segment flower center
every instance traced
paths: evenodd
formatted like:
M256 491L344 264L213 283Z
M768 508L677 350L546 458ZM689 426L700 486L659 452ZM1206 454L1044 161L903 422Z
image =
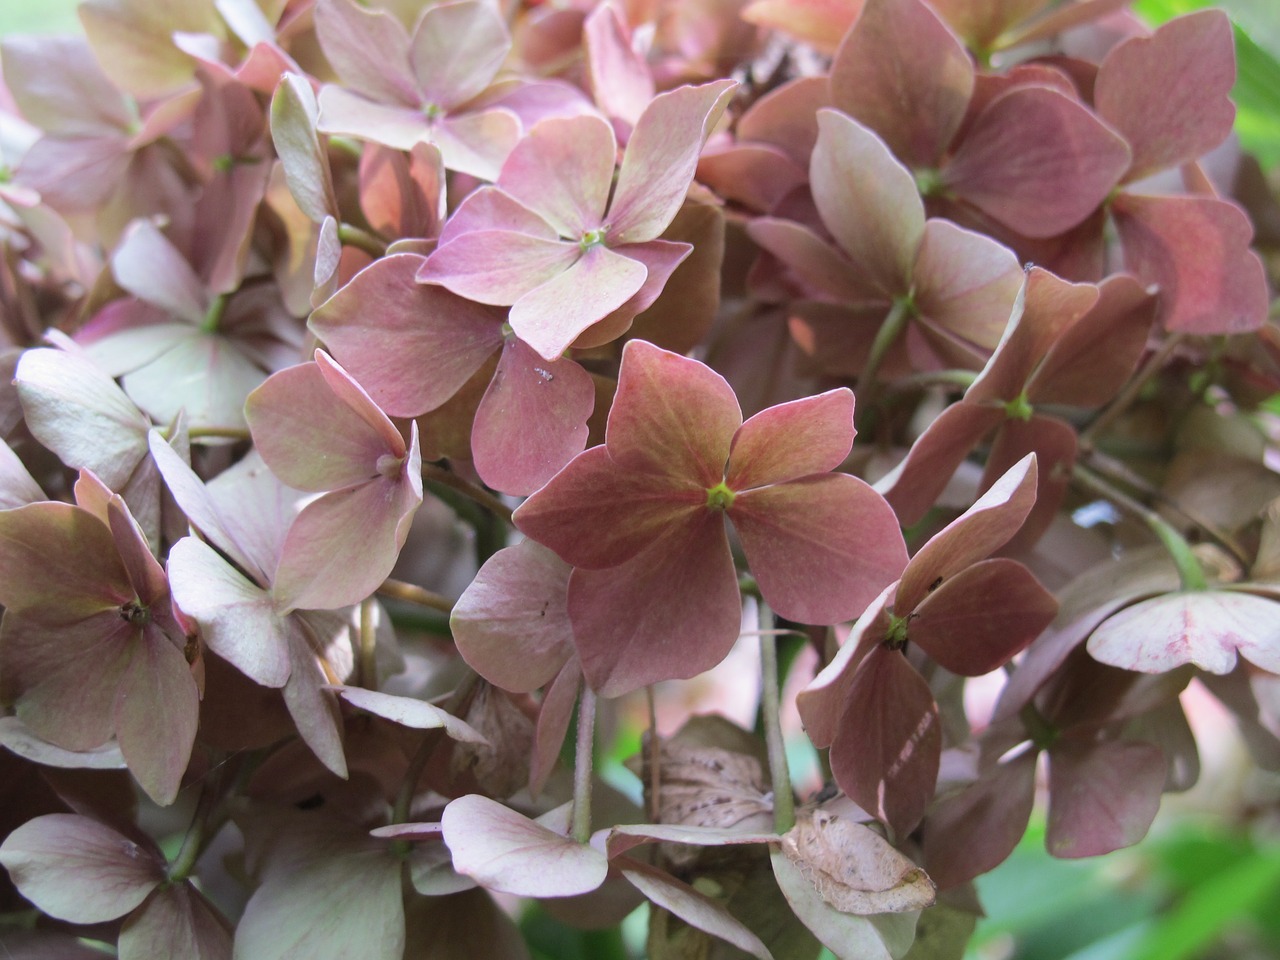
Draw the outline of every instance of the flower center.
M714 487L707 489L707 505L709 509L725 511L733 504L735 497L734 493L723 481Z
M394 481L399 475L404 461L404 457L399 457L389 454L384 454L378 457L376 465L377 472L383 477Z
M608 227L604 226L599 228L587 231L582 236L580 240L580 247L584 252L593 247L600 245L604 243Z
M136 626L144 626L150 623L151 617L149 609L137 601L128 601L119 608L121 619Z

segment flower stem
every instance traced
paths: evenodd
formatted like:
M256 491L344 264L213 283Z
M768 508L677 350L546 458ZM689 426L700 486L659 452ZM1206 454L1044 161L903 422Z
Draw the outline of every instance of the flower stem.
M374 601L372 597L364 599L360 606L359 647L360 645L360 678L362 685L369 689L377 690L376 643L376 631L374 623Z
M394 824L408 822L417 788L418 780L435 750L443 733L441 728L426 730L405 772L392 812L390 823ZM462 716L476 691L481 677L469 667L442 708L453 716Z
M786 833L795 823L794 798L780 722L780 683L777 652L777 637L773 630L773 614L762 601L759 606L761 664L762 668L762 714L774 801L774 817L775 831L779 834Z
M591 829L592 756L594 744L594 731L597 701L594 691L584 683L579 703L575 756L572 822L572 835L580 843L586 843L590 839Z
M459 476L450 470L432 463L424 463L422 469L424 481L435 483L460 493L478 504L508 524L512 522L512 509L491 493Z
M212 834L208 829L212 819L212 813L220 798L222 777L220 770L217 775L203 782L200 795L188 829L179 852L168 868L168 883L175 884L183 882L191 875Z
M388 578L376 589L379 595L436 610L448 614L452 612L454 601L417 585L394 579Z
M385 255L387 245L380 239L362 228L344 222L339 224L338 229L339 241L344 245L359 249L369 254L376 259Z
M1072 471L1072 479L1078 486L1092 494L1104 498L1142 521L1162 543L1176 566L1183 591L1206 590L1208 584L1203 570L1186 540L1173 526L1155 511L1117 488L1078 462Z
M910 297L904 296L896 299L881 325L871 346L867 360L858 378L858 404L857 413L861 414L870 409L870 403L878 389L877 378L881 367L889 351L901 336L914 312L914 306ZM864 415L856 417L860 421L866 419Z

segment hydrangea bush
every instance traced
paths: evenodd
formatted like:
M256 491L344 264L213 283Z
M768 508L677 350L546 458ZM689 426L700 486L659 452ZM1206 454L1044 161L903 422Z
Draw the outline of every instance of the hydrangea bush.
M1193 785L1199 760L1178 695L1195 679L1232 710L1260 765L1280 768L1280 430L1265 403L1280 390L1280 337L1256 240L1271 239L1280 213L1231 139L1235 61L1230 20L1212 9L1146 29L1120 0L674 0L544 3L533 0L84 0L84 38L7 38L0 46L0 865L5 957L242 960L528 959L509 897L533 898L560 924L602 930L648 901L650 958L957 959L981 910L972 882L1010 854L1046 787L1048 848L1056 857L1094 857L1141 840L1166 793ZM713 669L740 642L758 647L764 681L756 731L707 714L641 743L635 804L592 772L619 705ZM779 716L797 709L826 785L792 783ZM986 711L965 703L971 677L1000 692Z

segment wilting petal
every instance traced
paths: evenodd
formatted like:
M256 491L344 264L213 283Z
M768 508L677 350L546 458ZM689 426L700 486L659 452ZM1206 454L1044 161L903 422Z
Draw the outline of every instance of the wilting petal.
M1000 223L1029 238L1054 237L1079 224L1103 202L1129 166L1130 154L1124 141L1080 103L1049 87L1029 86L1014 89L997 97L978 115L952 160L943 169L943 181L960 199L968 201Z
M1178 17L1165 24L1150 37L1133 37L1113 48L1100 66L1094 86L1094 102L1098 115L1124 136L1134 156L1124 181L1133 182L1156 172L1194 160L1220 144L1231 131L1236 109L1229 98L1236 76L1231 22L1221 10L1209 10Z
M748 419L734 435L725 482L731 489L739 491L788 481L812 474L829 472L839 466L850 453L855 432L853 423L854 395L848 388L841 388L768 408Z
M348 89L377 101L417 107L418 103L417 84L409 60L409 37L400 21L390 11L360 6L352 0L324 0L316 5L314 16L316 35L328 61Z
M1056 600L1023 565L1004 557L973 564L937 586L911 612L908 637L944 668L962 676L982 676L1002 666L1025 647L1054 619L1058 608ZM902 606L900 616L910 608Z
M566 271L583 255L580 245L506 230L479 230L460 235L438 247L428 258L417 275L420 282L440 284L456 294L482 304L509 305Z
M546 119L535 126L513 149L504 164L496 186L552 225L564 239L580 240L586 232L601 226L612 182L616 151L613 128L602 119L592 116Z
M891 826L895 836L906 836L919 822L934 792L938 772L942 737L939 715L928 685L899 652L880 646L862 662L848 695L840 730L830 750L831 768L837 784L862 808L875 814Z
M570 578L568 600L576 646L588 683L603 696L617 696L661 680L690 678L716 665L727 655L737 638L741 622L741 603L733 561L721 517L714 511L704 511L626 563L603 570L575 570ZM664 597L663 603L653 603L655 597Z
M97 923L122 917L138 906L166 878L166 864L156 849L142 845L93 819L73 814L48 814L25 823L11 833L0 847L0 862L23 895L48 915L75 923Z
M595 404L595 388L591 377L580 365L569 359L544 360L519 338L511 337L504 343L496 372L478 408L472 431L472 450L475 467L482 480L492 488L509 494L526 496L538 489L584 448L588 437L587 421Z
M946 220L930 219L926 224L914 271L916 287L915 302L921 317L954 335L988 350L995 348L1006 326L1023 279L1023 272L1013 252L988 237L960 228Z
M522 533L547 546L572 566L590 569L611 567L630 560L672 528L692 522L705 509L706 491L694 486L674 487L667 478L625 469L615 463L604 446L596 446L579 455L515 511L515 524Z
M1046 846L1055 857L1072 858L1096 856L1138 843L1146 834L1159 807L1167 766L1159 748L1147 743L1118 741L1101 743L1064 737L1049 752L1049 785L1050 799L1046 829Z
M831 67L832 98L834 105L881 136L897 158L912 168L935 166L950 144L964 116L974 85L974 68L967 50L929 7L918 0L870 0L841 45Z
M633 129L621 166L608 217L610 227L608 242L615 245L655 240L670 223L682 205L696 169L699 154L708 134L726 108L735 81L719 80L696 87L685 86L659 95L646 108Z
M827 624L856 618L885 586L899 577L908 559L896 515L880 495L858 478L839 473L814 476L739 493L728 511L765 600L782 616L804 623Z
M455 394L502 343L502 312L459 297L440 286L418 283L415 278L424 261L421 257L403 253L382 258L364 269L312 314L307 323L341 363L367 389L372 399L393 417L415 417L437 408Z
M419 88L427 103L446 109L467 102L485 90L497 74L511 47L511 41L503 21L491 5L473 0L430 6L421 14L411 40L409 55Z
M1263 266L1257 254L1250 249L1253 232L1247 217L1235 204L1205 196L1142 196L1122 192L1111 206L1123 247L1126 267L1141 279L1159 286L1161 324L1168 330L1202 335L1242 333L1257 329L1266 319L1269 300Z
M460 655L488 681L513 693L533 691L551 681L574 651L567 607L567 590L570 567L548 549L529 539L499 551L488 559L455 604L449 621Z
M725 379L704 364L661 349L644 341L632 340L624 347L617 392L609 414L606 438L609 454L621 469L668 477L682 489L707 489L721 482L735 432L742 424L741 412L732 389Z
M647 276L647 269L641 262L615 252L603 245L590 246L571 266L522 296L511 307L509 322L517 335L545 358L553 359L561 355L583 331L623 305L642 288Z
M454 868L491 890L528 897L561 897L585 893L600 887L608 873L608 862L603 854L591 846L577 842L486 797L472 794L454 800L446 806L441 818L445 841L452 853Z

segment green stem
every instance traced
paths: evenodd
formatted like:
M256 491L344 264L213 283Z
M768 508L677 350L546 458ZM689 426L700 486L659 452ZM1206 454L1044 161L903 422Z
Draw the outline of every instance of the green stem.
M1058 737L1058 732L1039 711L1033 702L1029 702L1020 709L1019 716L1030 738L1037 748L1045 751L1051 747Z
M376 641L376 631L373 618L375 601L370 597L361 602L360 611L359 641L360 647L360 682L369 689L377 690Z
M198 860L205 848L207 840L213 838L209 828L213 811L219 799L221 774L204 782L191 823L178 853L168 870L168 882L173 885L186 880L194 870Z
M772 788L774 797L774 817L775 831L780 835L786 833L795 824L794 798L780 722L780 683L777 652L777 638L773 631L773 614L762 601L759 606L761 663L762 667L762 712Z
M858 377L858 414L870 408L870 403L877 391L877 379L880 368L889 351L901 336L914 312L914 304L909 296L903 296L894 300L892 307L882 323L871 346L867 361ZM858 420L865 419L859 415Z
M588 843L591 833L591 815L592 769L594 741L594 731L597 701L594 691L584 683L582 690L578 712L574 775L572 822L572 836L580 843Z
M967 390L977 378L978 372L958 369L915 373L896 379L891 386L895 390L907 390L922 389L936 386L951 387Z
M377 588L377 593L382 596L410 603L449 614L453 611L454 601L417 585L394 579L388 578Z
M1183 591L1207 590L1208 585L1204 572L1186 540L1176 529L1155 511L1120 490L1078 462L1073 470L1072 479L1078 486L1090 493L1109 501L1142 521L1162 543L1177 568Z
M424 481L433 482L462 494L508 524L512 524L512 510L496 496L445 468L432 463L424 463L422 467Z
M443 735L441 728L426 731L405 772L393 809L390 822L394 824L408 822L419 779ZM478 686L481 677L469 667L442 708L453 716L462 716ZM408 844L395 848L407 852Z
M238 440L251 440L251 434L247 429L226 427L205 427L195 426L188 429L188 435L190 439L209 438L218 438Z
M338 225L338 236L341 243L361 250L369 254L376 259L386 255L386 243L366 230L345 222Z
M217 332L229 298L225 293L216 297L208 308L201 324L201 330L206 333L213 334Z

